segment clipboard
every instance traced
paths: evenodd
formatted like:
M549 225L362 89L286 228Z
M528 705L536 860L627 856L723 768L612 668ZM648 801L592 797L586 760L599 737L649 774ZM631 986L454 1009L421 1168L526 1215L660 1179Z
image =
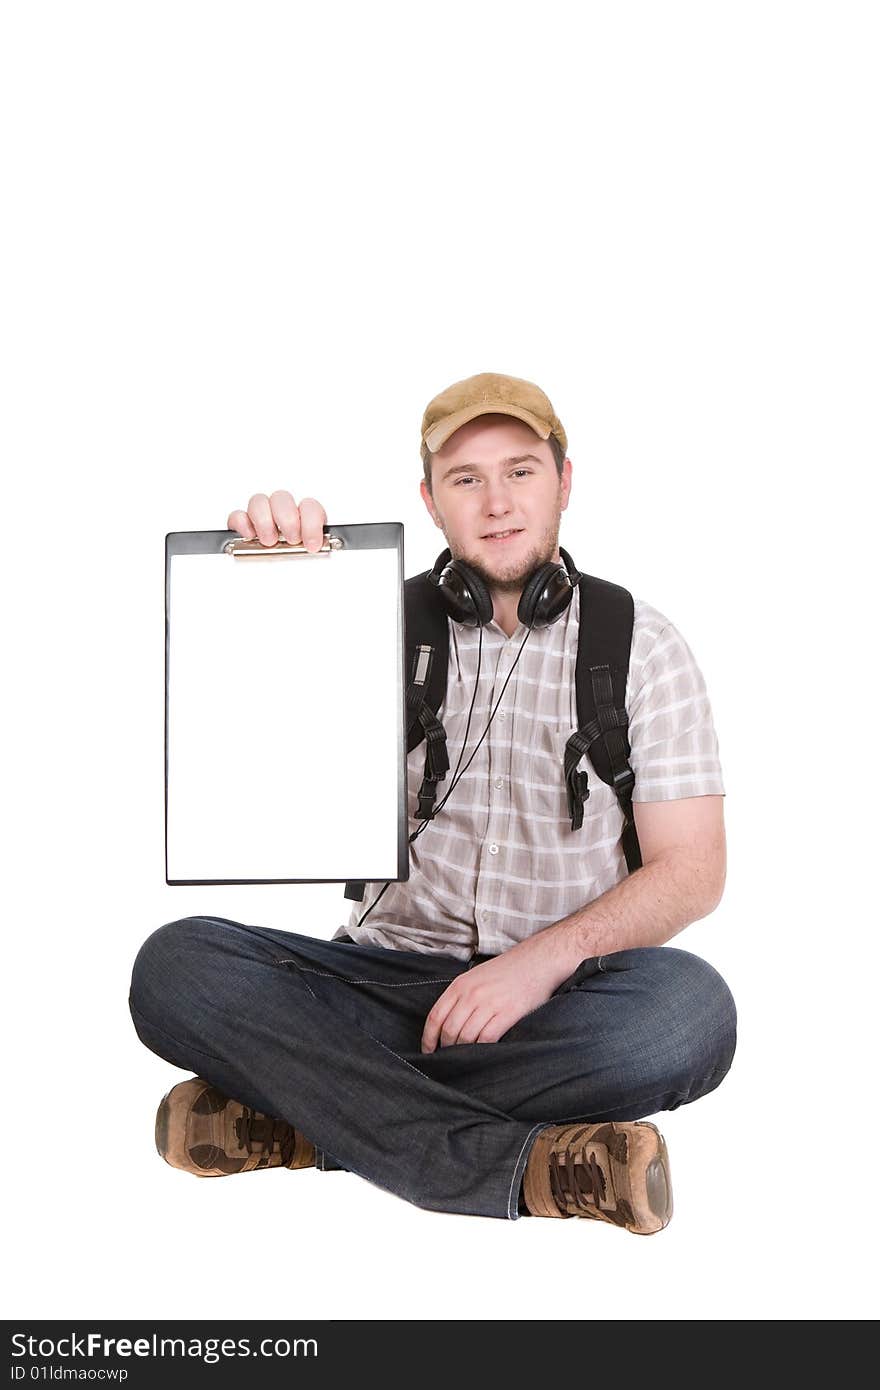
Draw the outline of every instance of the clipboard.
M167 885L405 881L409 878L405 677L403 523L326 525L320 552L284 542L269 548L229 530L166 533L165 540L165 877Z

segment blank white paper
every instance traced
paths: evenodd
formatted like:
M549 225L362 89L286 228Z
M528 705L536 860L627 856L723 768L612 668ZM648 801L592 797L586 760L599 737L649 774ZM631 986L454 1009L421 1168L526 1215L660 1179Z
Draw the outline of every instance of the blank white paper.
M237 558L227 554L179 554L170 556L167 755L167 880L215 881L396 879L398 870L399 771L403 736L399 727L399 559L396 547Z

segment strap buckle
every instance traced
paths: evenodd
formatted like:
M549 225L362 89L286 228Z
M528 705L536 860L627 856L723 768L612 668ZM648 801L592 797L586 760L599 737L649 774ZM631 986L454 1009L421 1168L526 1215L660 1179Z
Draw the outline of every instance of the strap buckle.
M628 766L624 769L619 770L613 774L613 788L618 798L631 795L635 785L635 775L631 767Z

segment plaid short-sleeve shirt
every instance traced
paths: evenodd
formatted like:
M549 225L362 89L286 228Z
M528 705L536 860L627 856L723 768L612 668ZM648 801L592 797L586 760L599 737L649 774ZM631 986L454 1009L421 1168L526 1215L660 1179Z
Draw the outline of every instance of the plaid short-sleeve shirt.
M444 952L465 960L475 953L499 953L590 902L625 878L628 872L621 842L623 818L617 799L584 755L578 767L588 774L590 792L581 829L572 832L563 771L564 745L578 726L575 681L581 592L577 588L565 613L551 627L532 629L485 739L435 820L410 844L410 880L390 883L362 927L356 926L386 885L367 882L363 902L355 903L348 923L333 935L348 934L357 942L419 952ZM671 621L650 604L634 598L634 624L626 695L635 801L663 801L724 792L717 737L704 679L688 644ZM485 729L528 630L521 622L509 639L495 619L482 629L482 656L479 683L464 755L459 763L477 672L479 632L449 618L448 689L437 715L446 729L450 771L438 785L436 805L447 795L456 767L464 768ZM425 742L408 754L409 834L418 828L418 791L424 774Z

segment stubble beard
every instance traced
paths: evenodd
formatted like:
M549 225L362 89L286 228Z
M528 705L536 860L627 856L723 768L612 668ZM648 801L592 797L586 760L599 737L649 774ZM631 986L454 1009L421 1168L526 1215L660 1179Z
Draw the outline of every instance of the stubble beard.
M501 594L520 594L529 576L542 564L551 561L557 552L561 513L560 509L553 524L547 528L541 540L530 544L527 551L509 560L505 556L500 548L495 566L487 566L481 555L470 557L465 554L456 555L447 535L447 544L455 558L460 558L479 575L490 592Z

